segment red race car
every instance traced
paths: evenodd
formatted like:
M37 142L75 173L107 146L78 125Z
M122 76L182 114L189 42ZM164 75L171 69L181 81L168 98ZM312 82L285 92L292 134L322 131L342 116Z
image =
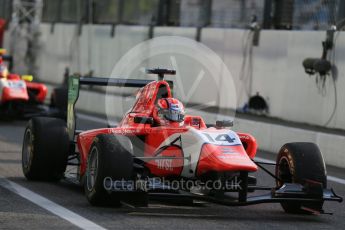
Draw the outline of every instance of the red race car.
M37 115L44 115L48 114L47 108L43 106L47 93L47 88L44 84L32 82L34 76L28 75L20 76L9 71L12 69L12 56L6 56L6 49L0 49L0 112L3 116L6 115L9 117L29 117ZM9 63L7 66L5 62Z
M262 203L280 203L286 212L295 213L311 212L316 213L323 213L323 201L343 201L331 189L327 189L327 182L325 165L319 148L314 143L288 143L283 146L278 155L274 174L262 166L267 162L258 162L254 160L258 146L254 137L246 133L237 133L227 128L233 124L229 121L217 121L213 127L207 127L202 117L185 114L183 104L172 95L173 83L164 80L164 74L174 75L176 71L161 69L150 69L147 73L159 75L158 81L102 78L93 78L74 76L69 78L67 123L56 118L34 118L30 120L25 132L23 145L22 160L23 172L27 179L57 181L65 177L83 185L87 200L93 205L111 205L127 202L133 205L147 205L148 199L200 200L233 206L248 205ZM137 99L130 111L125 114L118 127L97 129L84 131L76 130L74 107L79 95L80 85L95 85L129 87L141 87L137 95ZM275 181L275 186L259 186L253 173L260 169L269 174ZM252 192L265 190L269 192L261 195L247 195ZM68 173L72 166L76 166L75 178Z

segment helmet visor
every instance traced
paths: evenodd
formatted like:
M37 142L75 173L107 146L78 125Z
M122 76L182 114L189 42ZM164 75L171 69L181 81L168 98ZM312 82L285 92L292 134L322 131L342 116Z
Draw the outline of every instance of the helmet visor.
M184 120L184 114L178 109L161 109L159 113L166 119L170 121L181 122Z

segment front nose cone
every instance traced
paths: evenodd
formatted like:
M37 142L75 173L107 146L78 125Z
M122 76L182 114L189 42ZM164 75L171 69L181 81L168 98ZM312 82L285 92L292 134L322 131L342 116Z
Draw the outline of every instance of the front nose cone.
M252 172L257 171L257 167L253 161L248 156L242 145L230 146L219 146L211 144L205 144L202 148L200 157L199 162L197 168L197 177L205 173L212 171L220 172L239 171L245 171Z

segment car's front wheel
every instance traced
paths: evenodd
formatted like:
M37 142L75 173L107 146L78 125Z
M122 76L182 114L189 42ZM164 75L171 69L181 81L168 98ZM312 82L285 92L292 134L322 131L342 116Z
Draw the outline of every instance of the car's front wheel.
M104 184L107 181L112 183L116 181L129 181L132 179L133 169L133 158L131 152L131 145L130 141L127 137L104 134L101 134L96 136L91 146L88 157L86 173L85 172L84 188L87 199L91 204L96 206L113 205L118 205L120 201L120 193L109 192L110 188Z
M276 177L280 180L276 180L277 187L281 187L285 183L298 183L304 185L307 180L313 181L321 184L324 189L327 185L327 179L326 170L323 158L321 153L317 145L313 143L303 142L298 142L296 143L290 143L286 144L281 148L276 161L277 164L276 169ZM323 201L313 203L291 202L282 202L281 205L285 212L290 213L311 213L307 210L322 210Z

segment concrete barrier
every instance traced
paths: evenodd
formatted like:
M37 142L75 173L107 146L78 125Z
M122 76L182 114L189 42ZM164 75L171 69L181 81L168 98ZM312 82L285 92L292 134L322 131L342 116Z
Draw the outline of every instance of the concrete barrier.
M288 120L319 125L324 125L330 116L333 110L335 94L332 80L328 77L325 87L325 93L321 94L318 90L315 83L315 77L307 77L302 66L303 59L307 57L319 57L322 51L321 43L325 38L325 31L286 31L262 30L260 37L260 45L253 48L253 71L252 90L248 89L250 80L241 77L242 51L242 46L248 32L240 29L204 28L201 34L201 42L217 53L223 60L231 72L236 86L238 106L243 106L248 99L248 93L252 95L258 92L268 101L270 109L270 115ZM65 67L70 67L72 72L78 72L85 73L92 69L96 76L106 76L110 74L113 67L122 56L130 49L136 45L148 39L149 35L149 28L144 26L128 26L120 25L115 28L114 37L111 36L111 25L83 25L80 36L78 32L78 26L71 24L56 24L52 33L50 24L41 24L42 38L42 54L40 58L40 78L49 82L58 83L62 82L62 77ZM345 78L341 76L345 71L345 38L343 31L337 37L335 57L339 75L336 81L338 103L335 115L328 127L345 129L345 90L339 90L345 87ZM156 27L154 31L154 37L170 35L187 37L192 39L196 37L196 28L166 27ZM181 71L189 78L195 74L191 71L194 67L186 64ZM204 101L205 94L196 94L191 101L197 102ZM215 86L209 85L207 90L214 93L218 90ZM5 35L5 46L9 46L9 36L8 31ZM189 89L193 81L186 80L183 84ZM159 62L145 64L152 67L159 64Z
M264 30L261 34L259 47L253 47L253 77L251 94L258 92L268 100L271 116L293 121L318 125L325 124L333 110L335 94L331 78L326 79L325 94L321 94L318 90L315 83L315 77L307 77L302 66L303 59L307 57L319 57L322 51L321 43L325 38L325 31L286 31ZM84 25L79 36L77 26L69 24L56 24L52 34L50 24L41 24L43 50L40 58L41 78L49 82L58 83L62 82L62 78L65 67L69 66L72 72L86 73L93 68L95 76L108 76L116 63L129 49L143 41L147 40L149 35L149 28L140 26L115 26L115 36L111 38L111 27L107 25ZM247 120L242 121L237 123L235 127L255 134L259 140L262 149L276 152L283 142L294 141L312 141L318 143L323 150L327 163L342 167L345 163L343 159L344 137L328 134L318 133L270 124L257 122L253 123ZM241 75L242 51L242 44L248 32L238 29L204 28L201 34L201 42L217 53L222 59L231 72L236 86L238 106L242 106L248 99L248 95L245 89L248 88L249 79L243 79ZM345 79L342 74L345 70L345 39L344 32L340 32L337 37L335 61L339 73L336 82L338 103L335 115L328 127L334 128L345 129L345 90L341 90L345 85ZM154 29L154 36L177 35L195 39L196 28L166 27L159 27ZM93 92L82 96L80 108L94 112L101 113L102 107L99 103L103 96L95 96ZM207 93L196 94L189 102L202 102L208 94L217 92L215 85L206 85ZM193 81L189 79L193 66L185 65L183 71L187 73L182 85L187 89L191 88ZM8 32L5 36L5 46L9 46L9 35ZM145 63L149 66L155 66L157 63Z
M214 51L221 57L232 74L236 86L238 106L243 106L248 99L248 94L254 95L257 91L268 101L270 109L270 115L292 121L308 123L316 125L324 125L330 116L333 110L335 96L331 77L326 80L325 93L321 94L318 90L315 83L315 77L307 77L302 66L303 59L307 57L319 57L322 51L321 43L325 38L325 31L285 31L263 30L260 35L260 45L253 48L253 72L252 89L248 89L250 80L241 77L242 52L242 46L248 32L240 29L204 28L201 33L201 42ZM81 33L79 36L77 26L70 24L56 24L52 33L50 24L41 24L43 50L40 59L40 77L48 82L57 83L62 82L62 77L65 67L70 67L71 71L85 73L93 69L96 76L106 76L110 74L112 69L119 59L130 49L136 45L148 39L149 35L149 28L144 26L128 26L120 25L115 28L114 37L111 36L111 25L83 25ZM344 31L337 36L336 49L336 62L339 75L336 81L338 104L335 115L328 127L345 129L345 91L340 89L345 88L345 78L341 76L345 71L345 66L340 64L345 61L345 40ZM192 39L196 38L196 28L180 27L155 27L154 32L154 37L171 35L187 37ZM192 72L193 66L186 64L180 67L185 76L192 79L197 73ZM205 100L205 94L197 93L191 101L199 102ZM160 64L159 60L154 63L150 62L142 64L152 67ZM9 46L9 36L8 31L5 35L5 46ZM207 87L209 92L217 92L215 85ZM183 84L189 89L193 81L186 80Z

